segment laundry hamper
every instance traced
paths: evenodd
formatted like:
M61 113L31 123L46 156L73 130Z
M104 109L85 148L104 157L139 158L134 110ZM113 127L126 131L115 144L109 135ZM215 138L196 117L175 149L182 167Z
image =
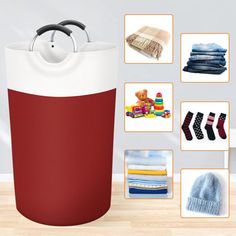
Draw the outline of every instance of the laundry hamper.
M16 204L18 211L26 217L37 222L50 225L75 225L95 220L107 212L110 206L112 169L113 139L117 67L115 47L111 43L93 42L85 43L77 53L76 41L72 35L72 31L64 26L55 24L45 26L39 29L29 48L29 43L14 43L6 46L6 65L9 103L13 164ZM63 32L72 39L74 46L74 52L60 54L60 50L52 56L52 51L57 48L40 47L41 52L34 46L38 36L45 32L54 30Z

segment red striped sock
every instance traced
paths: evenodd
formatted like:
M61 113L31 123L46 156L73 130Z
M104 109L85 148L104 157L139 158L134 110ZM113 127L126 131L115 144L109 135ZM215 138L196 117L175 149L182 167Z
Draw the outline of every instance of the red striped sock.
M205 126L206 132L207 130L207 135L209 140L215 140L215 136L214 131L212 126L214 122L215 114L215 113L210 112L208 116L207 122Z

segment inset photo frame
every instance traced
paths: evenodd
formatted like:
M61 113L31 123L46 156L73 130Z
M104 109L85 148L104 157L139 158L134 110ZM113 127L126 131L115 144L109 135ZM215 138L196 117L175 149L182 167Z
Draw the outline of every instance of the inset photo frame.
M180 46L180 78L181 82L204 83L224 83L229 82L230 78L230 33L181 33Z
M230 177L228 169L218 168L200 169L181 169L180 196L180 213L181 217L186 218L228 218L230 215Z
M125 150L124 155L124 194L126 199L173 199L173 189L174 185L173 180L173 172L174 168L173 157L173 151L161 149L157 150L153 150Z
M126 132L173 132L173 118L174 114L173 103L173 83L169 82L127 82L124 86L124 93L125 97L124 102L124 128Z
M185 101L181 102L180 115L180 145L182 151L229 151L230 133L230 103L227 101Z
M130 64L172 64L174 59L174 20L174 16L171 14L126 14L124 17L124 62Z

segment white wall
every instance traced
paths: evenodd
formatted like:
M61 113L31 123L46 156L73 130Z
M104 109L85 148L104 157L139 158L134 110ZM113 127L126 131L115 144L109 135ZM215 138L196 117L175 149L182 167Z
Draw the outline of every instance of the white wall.
M0 45L1 48L0 53L0 173L11 173L12 171L9 129L9 122L4 59L4 52L3 47L8 43L14 41L28 40L32 38L36 29L45 24L58 22L65 19L76 19L86 23L93 39L109 41L113 42L118 46L119 52L119 81L118 85L115 136L114 163L114 172L119 173L123 171L123 150L131 148L170 148L174 150L175 166L176 173L180 168L187 167L223 167L223 153L217 152L181 152L179 145L179 103L183 100L215 99L220 100L231 100L231 117L236 117L235 105L235 70L233 66L236 61L236 49L233 43L236 39L236 30L234 23L236 3L232 1L223 2L219 0L200 0L196 1L180 0L175 2L167 0L135 0L62 0L58 1L54 0L49 1L47 0L33 1L27 0L0 0L0 26L1 30ZM180 69L179 66L179 54L180 32L231 32L231 82L228 84L183 84L179 82ZM175 106L175 125L173 133L141 133L143 134L124 133L123 100L123 95L124 91L123 86L124 81L170 81L174 82ZM174 14L175 25L174 46L174 64L170 65L127 65L123 63L123 15L126 13L170 13ZM236 120L231 118L231 126L236 128ZM230 164L235 166L235 162Z

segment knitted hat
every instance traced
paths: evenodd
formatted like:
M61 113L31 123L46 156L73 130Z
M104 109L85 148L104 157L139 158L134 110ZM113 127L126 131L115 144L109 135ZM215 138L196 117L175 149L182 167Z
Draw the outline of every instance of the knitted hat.
M187 210L196 212L200 212L209 214L214 215L219 215L220 213L221 201L221 186L218 178L212 173L206 173L206 174L199 176L195 181L192 187L191 193L186 206Z

